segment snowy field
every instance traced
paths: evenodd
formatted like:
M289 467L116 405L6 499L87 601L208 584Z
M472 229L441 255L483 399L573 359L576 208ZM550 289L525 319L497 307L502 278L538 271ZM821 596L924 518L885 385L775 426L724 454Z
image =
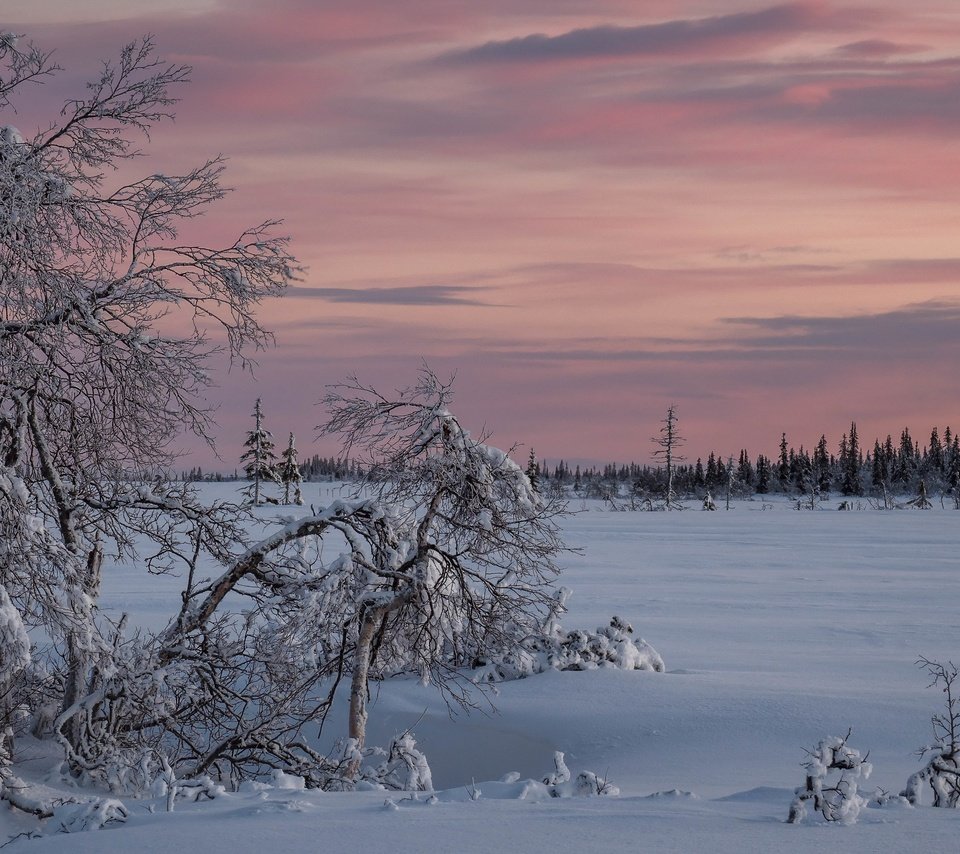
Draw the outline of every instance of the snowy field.
M127 824L96 832L15 840L7 850L42 852L348 852L791 852L948 852L960 850L960 813L895 805L865 810L856 825L784 824L794 788L802 783L804 749L852 727L851 745L869 754L875 770L864 786L898 793L919 763L914 751L931 739L929 719L943 701L914 663L918 656L960 662L960 513L953 511L796 512L786 503L739 502L731 512L617 513L589 501L565 522L568 544L583 551L566 557L562 584L573 590L563 627L597 628L618 614L660 652L666 661L667 673L611 670L551 673L500 685L470 714L451 715L435 689L399 679L378 686L367 742L379 745L411 726L432 767L436 799L381 792L318 793L276 787L230 794L168 814L155 802L130 800ZM176 580L151 578L127 566L106 568L102 606L158 628L177 605ZM526 779L539 780L552 768L555 750L564 750L570 771L594 770L620 789L619 797L552 799ZM29 823L5 811L0 818L3 839ZM328 484L306 488L307 502L325 504L332 498ZM331 742L345 729L343 713L328 722L322 738Z

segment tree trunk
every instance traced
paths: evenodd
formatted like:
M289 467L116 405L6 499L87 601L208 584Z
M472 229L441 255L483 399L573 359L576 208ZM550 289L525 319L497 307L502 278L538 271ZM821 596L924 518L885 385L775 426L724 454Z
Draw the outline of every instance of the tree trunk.
M66 711L88 693L91 687L89 683L90 658L89 652L80 641L79 632L71 631L67 636L67 671L64 688L64 694L60 712ZM88 554L86 576L83 581L84 591L93 603L98 599L100 585L103 551L99 541ZM75 748L79 743L80 733L77 719L69 722L65 729L65 734Z
M359 753L365 745L367 714L367 686L372 650L372 645L376 630L382 618L388 611L387 606L365 610L355 650L351 685L348 728L348 737L354 741L355 754L346 767L346 777L356 783L359 776L361 761Z

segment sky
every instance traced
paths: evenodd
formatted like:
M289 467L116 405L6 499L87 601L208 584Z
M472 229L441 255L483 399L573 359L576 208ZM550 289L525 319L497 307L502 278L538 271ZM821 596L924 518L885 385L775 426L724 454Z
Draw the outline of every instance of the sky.
M257 355L257 376L217 369L208 402L216 406L221 462L196 449L186 463L232 470L258 395L278 444L295 430L302 454L336 452L331 440L314 441L324 387L352 375L386 390L411 384L424 361L441 376L456 375L456 408L465 424L491 431L494 444L533 446L541 459L646 460L667 405L676 404L687 456L775 453L782 431L793 445L811 447L824 432L833 448L854 419L866 441L909 427L922 439L934 425L959 427L960 355L960 7L955 0L804 0L779 4L755 0L403 0L84 0L6 0L0 24L55 52L65 71L30 108L78 87L127 42L152 32L162 57L193 66L192 82L178 93L177 120L154 131L142 171L174 173L223 152L233 193L189 232L210 241L230 242L244 226L278 216L307 272L283 299L264 303L259 317L276 334L275 346Z

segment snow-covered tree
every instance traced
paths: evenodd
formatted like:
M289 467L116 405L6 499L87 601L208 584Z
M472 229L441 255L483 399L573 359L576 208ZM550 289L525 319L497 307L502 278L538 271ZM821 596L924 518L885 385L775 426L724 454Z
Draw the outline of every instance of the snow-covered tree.
M0 305L0 518L5 556L0 578L10 604L28 628L41 625L56 643L48 663L61 693L59 715L52 725L80 767L94 761L91 727L103 719L91 697L103 696L103 681L112 671L117 631L96 614L100 564L105 548L129 557L135 538L153 541L145 561L156 570L187 558L181 548L184 537L219 558L227 553L226 543L242 538L242 517L230 508L202 508L188 487L174 487L158 475L171 468L173 440L185 429L209 441L209 416L202 399L209 378L209 358L221 347L241 363L269 338L253 316L262 299L280 294L297 269L283 239L270 236L274 222L260 224L221 245L207 245L178 233L223 196L220 157L177 175L154 174L108 182L138 156L136 137L173 115L174 88L187 80L189 68L157 60L150 38L126 46L116 61L106 62L84 93L66 102L59 117L33 131L8 124L0 129ZM0 110L12 114L17 99L29 99L31 87L59 72L49 53L9 34L0 37Z
M958 688L958 667L951 662L943 663L921 657L917 664L928 673L932 680L929 687L939 688L945 696L945 710L931 717L934 742L918 751L920 757L929 756L926 765L910 777L903 794L912 805L922 803L922 793L928 788L932 796L932 807L960 808L960 692Z
M527 466L525 472L534 491L539 493L540 489L540 466L537 460L535 449L531 446L528 457Z
M333 388L323 400L331 415L320 432L342 436L349 454L360 453L368 474L360 489L378 507L362 543L356 542L352 559L364 578L356 598L356 638L353 653L348 735L362 748L366 733L368 680L374 672L408 670L448 688L455 669L469 665L486 651L516 645L539 629L552 604L551 582L557 570L554 560L562 548L557 523L563 505L535 493L522 469L505 453L472 436L449 409L453 389L424 367L417 385L389 397L354 380ZM355 778L359 769L355 762L347 774Z
M244 442L245 450L241 457L246 477L251 483L246 492L255 507L261 505L261 487L264 482L280 483L272 433L264 428L261 398L257 398L253 414L255 426L248 434Z
M163 744L179 779L210 773L237 780L275 768L304 777L309 786L351 786L360 779L366 736L368 680L411 672L469 702L453 681L489 652L518 646L542 632L553 605L554 559L562 547L556 522L563 506L535 494L522 470L508 455L469 435L449 409L451 390L425 369L417 386L388 397L353 381L332 390L325 400L331 413L323 431L342 435L348 449L363 452L368 474L356 497L282 524L255 543L225 559L223 571L213 579L188 583L181 611L161 635L144 643L118 641L110 692L122 698L101 721L113 753L112 765L132 780ZM335 762L315 752L303 731L325 720L341 677L349 678L349 721L344 758ZM634 648L613 634L606 638L607 656L626 655ZM246 602L243 613L223 606L230 596ZM100 694L81 701L84 710L104 701Z
M303 499L301 486L302 478L298 461L294 434L290 432L288 444L281 456L281 460L278 472L280 481L284 488L284 504L289 505L292 497L293 504L303 505Z
M858 793L858 781L869 777L872 767L860 753L847 744L850 734L849 730L845 737L830 737L822 740L814 750L808 752L808 758L804 765L806 772L804 785L796 789L794 799L789 810L788 823L800 823L806 815L806 804L811 802L815 811L819 813L825 821L853 824L868 801Z

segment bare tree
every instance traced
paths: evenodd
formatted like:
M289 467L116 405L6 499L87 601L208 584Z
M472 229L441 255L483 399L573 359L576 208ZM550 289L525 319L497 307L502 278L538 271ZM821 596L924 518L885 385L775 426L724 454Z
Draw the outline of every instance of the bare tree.
M668 408L658 435L651 438L655 446L654 457L664 462L667 481L664 506L665 510L680 509L673 486L675 469L675 463L684 459L678 452L679 447L685 443L685 439L678 432L677 423L676 404L671 404Z
M27 625L43 624L64 650L62 663L53 662L63 695L58 730L75 749L81 744L84 721L96 719L82 701L98 691L106 661L114 652L117 632L95 616L103 549L130 556L135 538L144 536L156 545L146 563L155 570L184 559L183 538L222 559L229 551L224 544L242 537L242 520L231 508L202 508L188 487L173 487L162 478L174 458L170 443L185 429L210 442L210 420L200 395L208 384L210 357L221 350L246 365L249 353L270 339L253 314L262 299L280 294L297 269L284 238L270 236L276 221L265 221L217 247L181 239L179 231L224 196L221 158L214 158L181 175L154 174L108 187L107 175L138 155L133 139L173 115L173 88L187 81L190 68L157 60L151 39L126 45L115 62L107 62L82 96L65 103L59 119L31 134L8 124L0 130L0 306L0 526L22 532L11 540L0 580ZM5 109L37 83L59 72L50 55L8 33L0 36L0 107ZM25 516L38 519L41 531L32 528Z

